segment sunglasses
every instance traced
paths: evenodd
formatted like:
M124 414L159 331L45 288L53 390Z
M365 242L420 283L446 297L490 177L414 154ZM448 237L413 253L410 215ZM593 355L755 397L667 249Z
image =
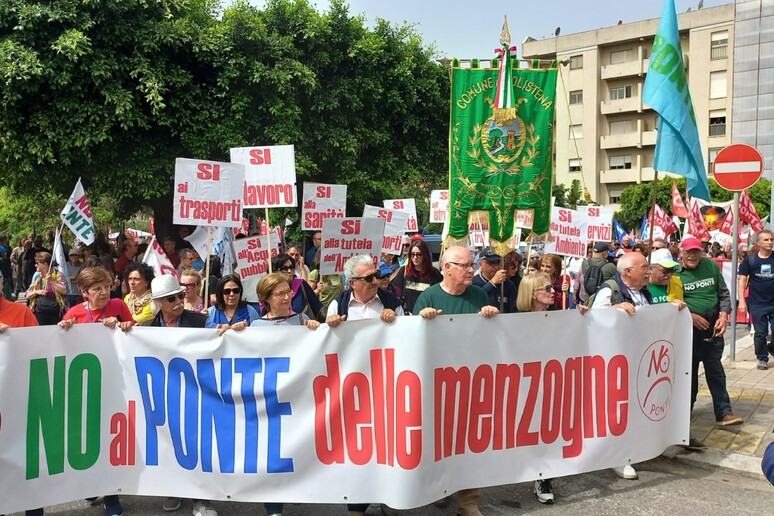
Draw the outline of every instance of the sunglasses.
M179 294L170 296L169 296L165 298L167 302L172 303L179 300L180 301L184 300L185 296L184 292Z
M196 283L180 283L181 287L183 287L187 289L196 287L199 285Z
M547 292L547 293L550 292L554 291L555 289L553 285L546 285L546 286L538 290L541 290Z
M422 253L409 253L409 256L414 257L421 257L423 256Z
M282 266L278 268L279 271L284 272L289 272L294 271L295 267L291 266Z
M375 271L375 272L362 277L352 277L351 280L362 280L367 283L371 283L374 279L380 279L381 275L379 271Z
M242 290L241 288L225 288L224 287L223 292L224 295L241 294Z

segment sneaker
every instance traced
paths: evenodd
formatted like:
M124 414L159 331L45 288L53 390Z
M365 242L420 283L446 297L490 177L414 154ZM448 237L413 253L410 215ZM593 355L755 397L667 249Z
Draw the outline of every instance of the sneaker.
M757 369L760 370L767 370L768 368L767 361L762 360L758 360Z
M204 500L194 500L193 504L192 515L195 516L219 516L216 510Z
M723 416L717 420L717 424L720 426L738 425L743 423L743 419L730 413Z
M612 468L615 474L621 478L629 480L634 480L638 479L638 475L635 469L631 465L627 464L619 467Z
M547 479L545 480L536 480L534 486L534 491L539 502L545 504L554 504L554 495L552 490L551 479Z
M698 451L706 449L706 445L698 439L691 437L688 444L682 446L686 449L693 451Z
M162 507L164 511L169 512L173 512L177 510L181 507L181 499L174 497L169 497L164 500Z
M121 505L122 504L118 503L113 505L104 505L105 516L123 516L123 510Z

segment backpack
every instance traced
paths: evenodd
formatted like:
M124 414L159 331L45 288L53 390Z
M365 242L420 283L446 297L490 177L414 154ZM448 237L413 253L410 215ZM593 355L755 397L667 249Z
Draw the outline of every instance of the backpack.
M595 294L599 287L603 282L603 274L602 269L605 264L599 265L589 263L589 267L584 273L584 288L588 296Z
M619 286L616 280L613 278L606 281L602 284L608 286L611 290L611 303L616 304L620 302L620 291ZM597 293L594 294L589 296L584 304L585 306L590 307L592 306ZM598 288L602 286L602 285L597 286L597 292L598 292L602 289Z

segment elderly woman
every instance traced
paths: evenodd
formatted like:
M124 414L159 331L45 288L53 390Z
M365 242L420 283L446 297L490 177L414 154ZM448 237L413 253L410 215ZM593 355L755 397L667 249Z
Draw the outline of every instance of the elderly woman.
M570 308L569 307L570 275L561 274L562 266L561 258L557 255L548 253L544 255L540 258L540 271L548 274L551 280L556 293L554 304L548 310L558 310Z
M193 269L187 269L182 272L180 282L180 286L185 289L184 309L196 312L207 312L207 308L202 297L200 295L200 290L202 282L202 277L200 273Z
M422 240L412 240L408 252L408 261L405 266L401 267L391 282L398 290L397 295L405 301L405 308L409 314L413 314L414 304L421 293L429 287L442 281L443 277L439 270L433 267L431 254L428 245Z
M125 276L129 291L124 300L134 320L138 324L142 324L153 319L154 315L150 285L155 276L153 268L145 263L136 262L132 262L125 268Z
M319 299L312 288L305 280L293 277L296 266L295 260L288 254L282 253L272 258L272 267L273 271L278 272L286 276L291 281L293 297L292 295L291 307L295 313L306 313L311 318L319 318L323 312L323 306ZM265 313L265 306L262 312Z
M292 290L291 282L286 275L279 273L273 273L262 278L257 287L257 294L260 302L264 308L265 313L262 317L252 322L250 326L263 326L280 324L297 326L304 325L311 329L316 329L321 325L318 321L310 319L306 314L294 312L291 306Z
M215 291L215 305L208 308L208 316L205 327L210 328L218 328L220 336L227 330L232 328L236 330L244 329L259 317L258 313L242 299L243 287L239 277L231 275L225 275L218 281Z
M29 305L37 320L39 325L55 325L60 321L65 305L64 297L67 291L67 287L62 281L59 273L50 269L52 257L49 252L40 252L35 255L35 263L36 271L33 275L31 283L26 294Z

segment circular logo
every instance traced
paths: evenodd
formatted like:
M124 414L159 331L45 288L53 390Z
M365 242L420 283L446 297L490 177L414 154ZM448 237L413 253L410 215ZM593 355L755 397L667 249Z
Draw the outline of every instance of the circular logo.
M521 153L526 143L524 122L518 117L506 124L500 125L492 118L488 119L484 125L482 137L482 144L485 151L491 159L498 163L510 163L517 159Z
M641 358L637 375L637 390L639 407L645 416L652 421L662 421L668 413L671 401L675 377L674 348L671 342L664 340L658 340L650 345Z

